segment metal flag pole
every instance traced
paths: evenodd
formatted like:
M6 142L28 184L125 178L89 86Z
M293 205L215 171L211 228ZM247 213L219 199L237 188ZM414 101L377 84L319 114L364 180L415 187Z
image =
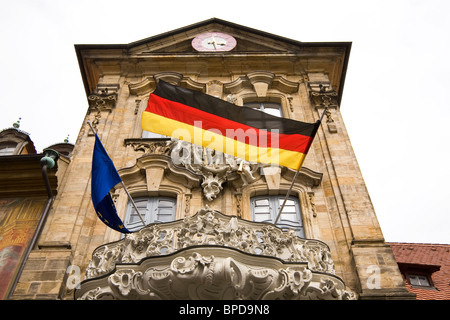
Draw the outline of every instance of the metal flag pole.
M128 196L128 197L137 213L144 227L146 226L145 222L138 209L135 203L127 189L123 181L121 181L121 183L124 189Z
M144 227L146 225L144 220L137 207L135 203L127 189L124 183L121 178L121 183L127 195L140 219ZM87 121L87 122L91 129L94 134L97 135L97 134L94 129L90 121Z
M290 194L296 179L306 157L307 156L303 157L301 162L293 178L290 186L288 190L284 200L278 214L276 219L274 223L276 225L280 217L288 198ZM320 124L327 110L328 106L325 106L325 108L320 118L319 123Z

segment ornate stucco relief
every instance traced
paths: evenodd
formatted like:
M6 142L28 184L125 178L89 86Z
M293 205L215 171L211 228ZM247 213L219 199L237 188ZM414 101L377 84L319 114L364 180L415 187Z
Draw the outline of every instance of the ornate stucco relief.
M134 233L126 235L122 240L100 246L94 252L86 274L86 279L75 294L78 299L101 299L105 298L124 299L314 299L355 299L353 293L345 290L345 286L341 279L335 275L334 266L328 246L321 241L299 238L291 231L283 231L271 224L253 222L222 214L216 211L206 208L198 211L196 215L173 222L149 225Z
M158 300L163 299L202 300L273 300L277 299L288 300L353 300L357 298L353 292L346 290L345 285L340 278L330 274L317 273L308 269L305 265L300 263L288 264L280 260L268 257L251 257L241 252L227 248L216 249L205 246L183 250L172 255L150 258L139 264L127 265L118 265L114 272L106 277L99 278L82 284L80 289L75 292L75 298L82 300L127 299Z
M187 247L203 245L214 245L234 248L250 254L257 255L273 256L286 261L307 263L310 270L334 274L334 266L328 246L319 240L298 238L294 231L284 231L274 225L266 223L257 223L231 216L224 215L217 211L206 208L199 210L196 214L174 222L155 224L151 224L134 233L126 235L122 240L101 246L94 251L93 256L86 273L86 278L93 278L111 272L118 263L136 263L148 257L172 253Z
M201 178L200 184L205 198L209 201L214 200L223 189L222 184L227 181L241 180L244 186L260 178L258 171L259 165L251 163L235 157L219 152L191 144L191 143L176 139L156 141L141 139L126 139L125 144L131 146L136 152L144 152L144 156L151 156L151 154L164 155L170 156L170 160L172 171L177 172L182 168Z

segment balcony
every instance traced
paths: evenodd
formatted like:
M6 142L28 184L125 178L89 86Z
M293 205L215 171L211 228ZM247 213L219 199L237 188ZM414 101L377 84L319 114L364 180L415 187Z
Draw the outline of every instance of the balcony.
M333 261L328 246L319 240L301 239L292 231L284 231L272 224L251 222L206 208L200 210L193 216L167 223L151 224L134 233L128 234L121 240L103 245L94 250L92 259L86 271L86 278L75 292L75 299L90 300L116 299L120 300L153 299L211 300L216 299L224 300L295 299L318 299L341 300L356 299L356 294L345 289L345 284L335 273Z

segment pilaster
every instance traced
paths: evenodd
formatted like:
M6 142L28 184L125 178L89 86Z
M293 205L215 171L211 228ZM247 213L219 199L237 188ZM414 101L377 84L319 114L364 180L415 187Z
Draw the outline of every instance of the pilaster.
M407 299L411 298L407 291L390 247L385 244L383 235L352 147L341 116L338 104L336 91L332 88L325 74L311 76L315 81L309 82L310 98L313 106L321 115L327 109L321 129L318 133L321 144L321 150L324 157L328 174L324 177L325 185L329 185L329 190L325 191L329 204L335 202L335 209L330 208L330 221L334 221L334 228L337 236L339 234L345 242L341 242L340 251L342 255L341 260L348 261L344 265L350 263L355 267L351 272L347 265L345 269L353 274L354 283L361 291L360 299ZM350 256L346 258L345 248L346 246ZM333 214L340 218L335 219Z

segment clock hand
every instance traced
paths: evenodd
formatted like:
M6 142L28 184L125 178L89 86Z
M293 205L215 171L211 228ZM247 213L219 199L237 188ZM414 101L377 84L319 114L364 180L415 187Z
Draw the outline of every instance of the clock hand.
M212 38L212 41L209 41L208 44L212 44L213 45L215 50L217 50L216 46L216 42L214 36L210 37Z
M224 42L217 42L214 36L211 36L211 38L212 40L208 42L208 45L211 45L211 43L216 51L218 49L217 46L224 46L226 45L226 41Z
M216 42L215 38L213 37L215 44L222 46L223 46L227 43L222 42L218 43L220 42Z

